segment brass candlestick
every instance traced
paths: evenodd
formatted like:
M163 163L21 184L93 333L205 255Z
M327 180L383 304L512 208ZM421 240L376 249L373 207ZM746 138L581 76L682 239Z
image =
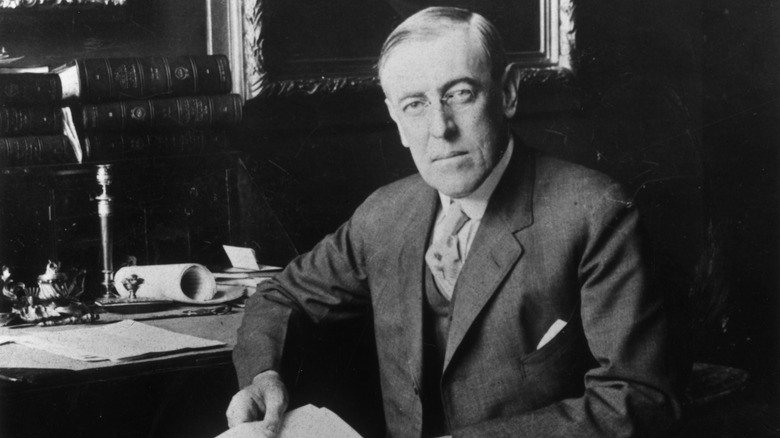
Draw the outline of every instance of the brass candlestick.
M102 193L95 198L98 202L98 215L100 219L101 245L103 284L104 290L102 296L97 299L102 300L110 299L112 295L113 285L113 274L112 251L113 241L111 232L110 219L113 213L111 204L112 198L108 193L108 187L111 183L110 169L111 165L97 165L97 181L102 189Z

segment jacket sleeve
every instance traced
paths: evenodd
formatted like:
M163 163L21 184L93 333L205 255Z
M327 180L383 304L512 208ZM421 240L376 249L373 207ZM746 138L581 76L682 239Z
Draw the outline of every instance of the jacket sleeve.
M650 287L643 254L637 210L616 185L589 209L583 221L587 223L582 238L578 275L580 287L581 319L588 346L598 365L585 373L584 392L580 398L566 399L532 412L500 417L453 431L453 437L644 437L667 436L668 429L679 416L679 407L673 394L672 383L674 372L669 355L667 323L661 297Z
M240 388L248 385L254 376L265 370L279 370L286 338L291 327L295 325L298 318L307 318L315 323L325 323L359 316L368 310L369 298L365 273L360 259L359 240L354 237L355 221L354 217L320 242L309 252L295 259L280 273L272 279L262 283L255 294L247 300L244 317L238 332L237 344L233 352L233 360L238 376Z

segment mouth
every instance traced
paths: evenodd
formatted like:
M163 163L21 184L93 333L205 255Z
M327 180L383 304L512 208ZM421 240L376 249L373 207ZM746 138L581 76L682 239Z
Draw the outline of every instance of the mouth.
M456 158L467 155L468 153L469 152L461 151L453 151L447 153L434 156L431 160L433 162L441 161L449 159Z

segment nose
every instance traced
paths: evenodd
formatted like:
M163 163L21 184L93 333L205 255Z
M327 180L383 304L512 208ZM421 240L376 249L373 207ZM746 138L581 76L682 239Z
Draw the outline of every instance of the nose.
M436 138L451 139L455 133L457 127L450 110L449 107L440 103L437 104L433 103L428 111L429 133Z

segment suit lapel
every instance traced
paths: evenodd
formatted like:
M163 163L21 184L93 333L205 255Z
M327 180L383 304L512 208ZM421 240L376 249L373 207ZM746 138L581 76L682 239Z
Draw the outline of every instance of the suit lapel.
M516 148L504 175L491 198L455 287L453 295L453 308L444 363L445 372L471 326L491 297L499 290L499 286L523 254L523 249L515 233L531 225L533 220L532 204L534 171L534 155L531 150L523 147L519 140L515 139Z

